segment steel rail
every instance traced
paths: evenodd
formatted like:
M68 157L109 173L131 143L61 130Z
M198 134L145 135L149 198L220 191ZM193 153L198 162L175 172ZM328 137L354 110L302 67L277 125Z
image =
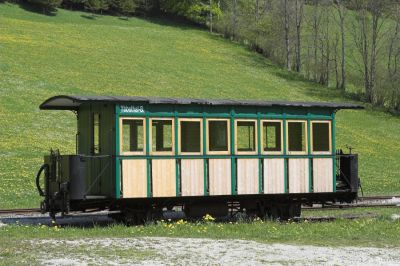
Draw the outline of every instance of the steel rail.
M23 209L24 208L20 209L0 209L0 214L11 214L28 213L40 213L40 209L38 208L27 208Z

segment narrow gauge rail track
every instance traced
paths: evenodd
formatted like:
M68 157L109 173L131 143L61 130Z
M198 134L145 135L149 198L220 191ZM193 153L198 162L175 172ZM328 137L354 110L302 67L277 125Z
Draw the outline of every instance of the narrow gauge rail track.
M358 200L361 201L365 201L382 200L389 200L395 198L400 198L400 195L395 195L397 196L367 196L359 197Z
M16 214L33 213L40 213L40 209L38 208L26 208L24 209L0 209L0 215L3 214Z
M315 211L322 210L335 210L346 209L365 208L370 208L374 207L385 208L393 208L400 207L395 204L362 204L357 205L353 204L341 204L339 205L332 205L318 206L306 207L302 207L302 210L317 210Z
M353 203L347 204L334 204L317 206L307 207L302 207L303 210L331 210L342 209L363 208L374 207L387 208L391 208L400 206L400 196L371 196L367 197L359 197L357 201ZM389 201L393 199L399 199L396 201L391 202Z

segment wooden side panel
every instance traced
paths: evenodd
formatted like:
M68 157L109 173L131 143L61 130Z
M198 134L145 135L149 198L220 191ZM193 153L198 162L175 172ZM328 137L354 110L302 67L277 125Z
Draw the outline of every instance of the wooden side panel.
M209 189L210 195L231 195L231 159L209 159Z
M176 176L175 159L152 159L152 179L153 193L153 197L176 197Z
M237 175L238 181L237 185L238 189L238 194L259 194L259 170L258 159L237 159Z
M181 159L181 176L182 196L204 196L204 159Z
M264 174L263 172L264 180L264 187L263 189L265 194L274 194L283 193L285 192L284 171L284 159L274 159L270 158L272 159L264 159Z
M289 159L289 172L288 170L289 178L289 193L307 193L309 190L309 164L308 159L304 159L300 158L302 159Z
M130 160L122 160L122 190L123 198L143 198L147 197L147 169L146 160L140 159L132 159Z
M333 162L331 158L314 158L313 161L313 191L316 192L333 192Z

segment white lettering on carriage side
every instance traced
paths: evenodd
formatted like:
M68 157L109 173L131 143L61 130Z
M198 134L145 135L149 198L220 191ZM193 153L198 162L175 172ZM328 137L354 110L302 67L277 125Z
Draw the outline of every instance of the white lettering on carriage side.
M135 106L131 105L129 106L125 105L121 105L121 113L144 113L145 111L144 112L144 107L142 106Z

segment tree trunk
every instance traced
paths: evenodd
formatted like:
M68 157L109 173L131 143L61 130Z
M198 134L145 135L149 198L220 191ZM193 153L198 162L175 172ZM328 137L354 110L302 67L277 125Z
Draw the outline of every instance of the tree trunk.
M212 5L212 0L210 0L209 4L210 6L210 14L209 12L210 20L210 31L212 34L213 30L213 20Z
M379 30L379 22L381 14L379 9L376 9L372 11L372 35L371 46L370 75L370 84L371 96L371 102L375 103L375 91L376 77L377 55L377 46Z
M313 18L313 38L314 48L313 46L314 52L314 59L313 57L314 65L314 70L313 68L314 74L314 80L317 81L318 79L318 56L317 52L318 48L319 29L318 24L319 24L318 13L318 8L319 0L314 0L314 4L313 9L314 7Z
M334 49L335 71L336 89L339 89L340 87L340 81L341 83L339 76L338 57L338 49L339 37L337 33L335 36Z
M296 57L296 72L300 72L301 70L301 26L303 14L303 0L296 0L295 6L296 10Z
M232 17L232 37L234 41L236 37L236 29L237 17L236 19L237 11L237 0L232 0L233 5L232 10L233 8Z
M345 43L346 45L345 38L345 16L344 12L345 12L343 4L340 0L338 0L338 2L339 8L338 6L340 22L341 40L341 80L340 89L344 91L346 87L346 48Z
M364 82L366 97L368 102L372 102L372 97L370 81L369 72L369 65L368 46L366 18L367 14L366 10L363 11L362 24L362 35L363 45L362 49L363 53L364 71Z
M291 70L290 57L290 49L289 30L289 11L288 0L284 0L284 18L285 40L285 44L286 62L286 68L289 70Z
M260 16L259 11L259 0L256 0L255 11L255 16L257 23L259 20L259 14Z

